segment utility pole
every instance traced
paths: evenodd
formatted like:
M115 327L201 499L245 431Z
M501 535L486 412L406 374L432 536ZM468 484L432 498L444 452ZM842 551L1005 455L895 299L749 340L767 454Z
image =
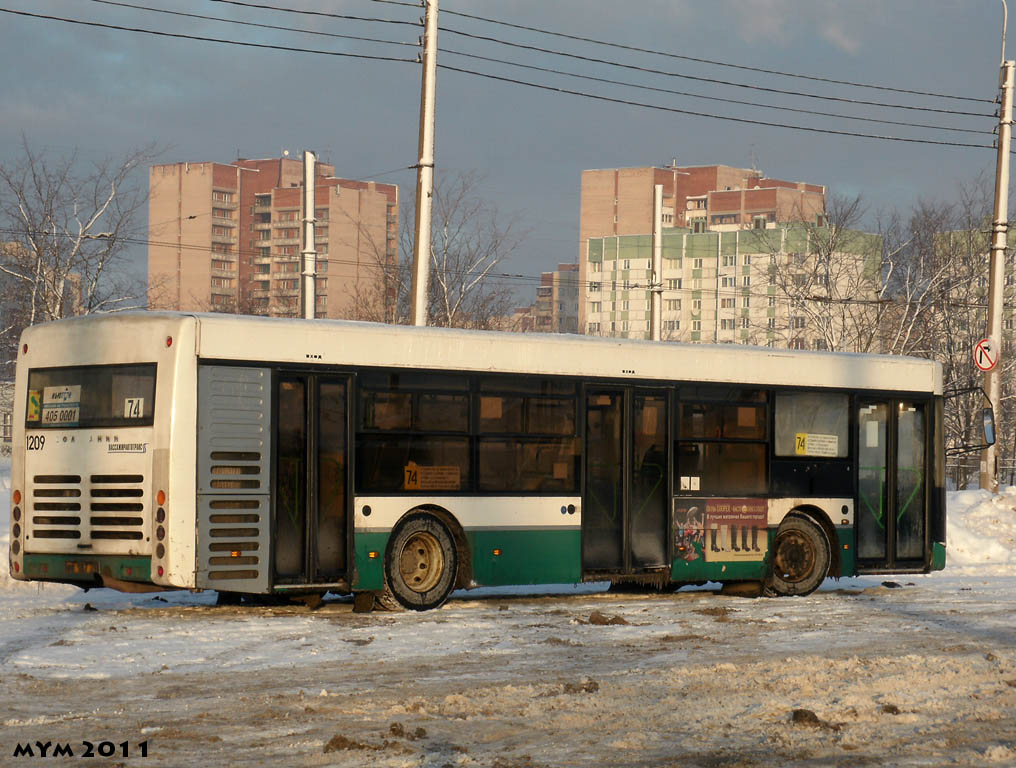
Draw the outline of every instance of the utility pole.
M414 266L411 296L412 325L421 326L427 325L429 272L431 252L431 236L434 175L434 141L438 15L438 0L424 0L426 5L420 116L418 174L416 193L416 218L414 252Z
M302 260L301 279L302 317L306 319L316 318L316 256L315 233L315 171L316 159L313 152L305 150L303 158L304 181L303 196L303 241L301 254Z
M995 365L984 375L984 390L997 416L1001 414L1001 335L1003 304L1005 257L1008 228L1008 194L1010 167L1009 162L1011 135L1015 61L1004 61L1004 32L1003 28L1003 58L1000 77L1001 95L992 235L990 258L987 336L997 355ZM980 487L993 493L998 492L998 466L996 448L993 444L982 451L980 466Z
M663 185L657 183L654 187L654 204L653 213L654 219L652 244L653 248L652 271L650 280L651 304L650 339L656 341L662 340L662 296L663 288L662 275L663 271L662 248L662 213Z

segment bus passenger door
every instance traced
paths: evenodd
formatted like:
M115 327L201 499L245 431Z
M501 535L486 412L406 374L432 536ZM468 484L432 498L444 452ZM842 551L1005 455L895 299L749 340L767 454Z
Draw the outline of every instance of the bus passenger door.
M926 556L928 523L927 470L927 403L902 400L863 400L858 406L858 490L856 528L856 554L859 572L919 569L923 567Z
M668 417L667 394L661 391L626 387L612 390L590 390L586 397L586 467L582 525L583 570L592 572L630 574L665 567L667 563Z
M348 466L348 378L298 373L281 373L277 379L276 477L274 488L274 520L273 553L274 579L277 587L347 585L350 537Z

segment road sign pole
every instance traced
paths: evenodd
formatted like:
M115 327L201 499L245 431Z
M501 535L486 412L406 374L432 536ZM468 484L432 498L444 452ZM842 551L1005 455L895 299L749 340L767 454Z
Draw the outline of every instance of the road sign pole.
M999 364L1004 282L1005 252L1007 244L1009 167L1015 61L1003 61L1001 68L1001 102L997 154L996 178L990 262L987 333L996 354L996 363L985 375L984 388L991 405L996 410L996 425L1001 419L1001 373ZM991 445L982 451L980 466L980 487L993 493L998 492L998 466L995 446Z

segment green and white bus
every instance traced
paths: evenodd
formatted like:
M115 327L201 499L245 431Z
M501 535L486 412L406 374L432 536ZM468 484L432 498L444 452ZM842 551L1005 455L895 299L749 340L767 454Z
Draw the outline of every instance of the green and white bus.
M362 608L375 601L420 610L440 606L454 589L493 585L531 585L607 581L665 588L704 582L759 582L772 595L808 594L825 579L868 573L922 573L945 566L945 517L941 366L911 358L635 341L574 336L480 332L321 320L290 320L208 314L139 313L85 317L29 328L22 337L17 365L9 561L13 578L139 591L178 588L237 594L353 593Z

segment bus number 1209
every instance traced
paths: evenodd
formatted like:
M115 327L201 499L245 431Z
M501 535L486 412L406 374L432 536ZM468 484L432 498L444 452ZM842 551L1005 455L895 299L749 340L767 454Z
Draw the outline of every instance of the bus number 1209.
M28 451L43 450L45 443L45 435L28 435L26 439L26 447Z

